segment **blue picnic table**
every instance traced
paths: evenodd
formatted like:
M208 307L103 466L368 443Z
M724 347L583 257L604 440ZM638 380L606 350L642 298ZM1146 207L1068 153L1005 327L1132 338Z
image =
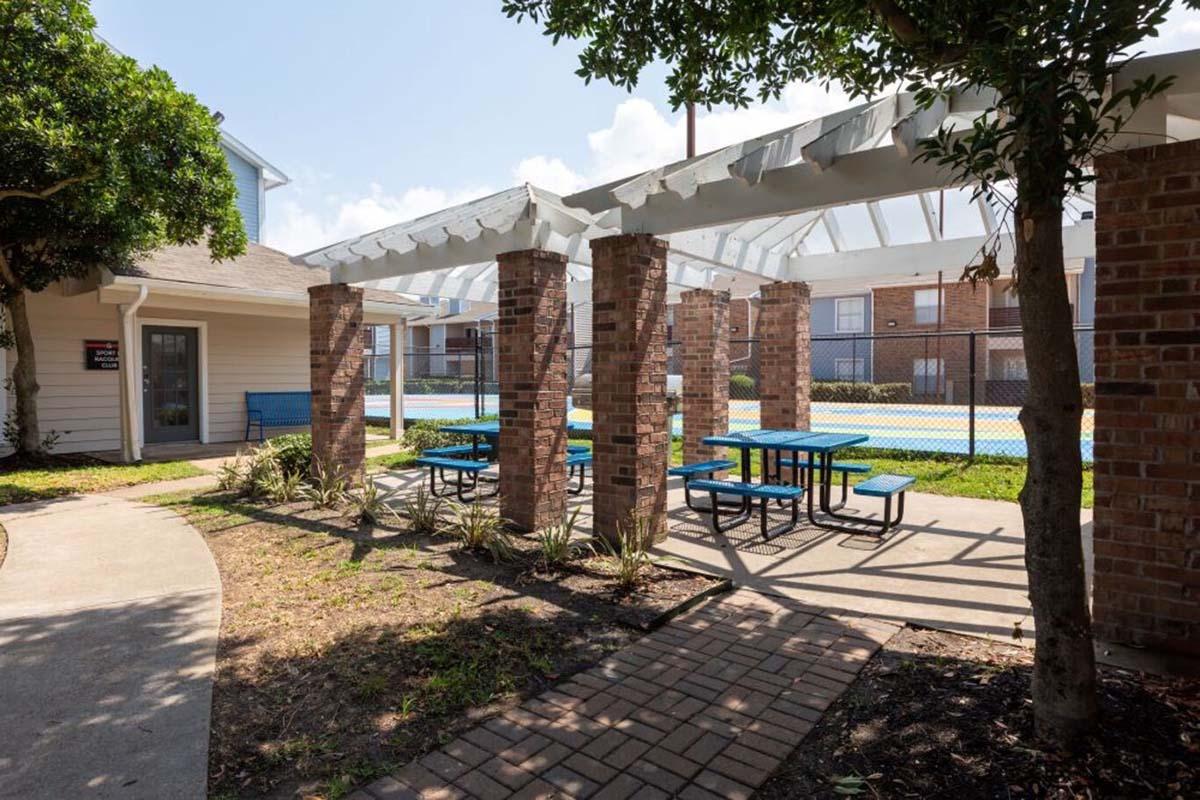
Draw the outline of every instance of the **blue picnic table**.
M830 432L825 433L797 430L764 429L752 431L742 431L706 437L702 440L704 444L738 449L740 453L741 479L745 484L751 482L751 457L756 450L761 454L761 476L764 483L776 482L788 485L782 466L783 454L808 453L807 465L803 467L804 477L800 475L799 459L792 457L790 486L807 486L807 516L812 525L825 529L860 534L860 530L817 518L816 510L829 517L848 522L863 522L864 518L838 513L841 505L833 506L831 502L834 453L869 441L868 435ZM772 454L774 458L774 471L770 470ZM813 507L816 494L817 508Z
M443 426L438 430L444 433L467 435L472 436L473 455L477 457L480 440L485 439L494 444L498 441L501 426L498 420L470 423L455 424ZM592 431L592 423L568 421L566 425L568 434L587 432ZM493 447L492 452L498 452L498 447Z

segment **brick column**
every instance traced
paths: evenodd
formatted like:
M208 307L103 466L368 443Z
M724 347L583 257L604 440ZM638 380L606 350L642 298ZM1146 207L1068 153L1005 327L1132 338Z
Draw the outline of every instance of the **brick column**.
M593 388L594 510L596 533L613 539L632 514L651 521L655 542L666 538L666 474L669 450L666 411L666 276L667 242L646 234L628 234L592 240L593 270Z
M810 423L811 354L810 333L810 290L808 284L800 282L777 282L761 286L759 326L759 387L761 427L765 429L809 429Z
M566 361L566 256L537 249L500 254L498 258L499 304L498 368L501 429L499 445L501 504L501 515L523 530L533 530L562 522L566 511L566 402L567 384Z
M1095 371L1096 376L1094 554L1093 608L1098 637L1200 656L1200 259L1200 140L1123 151L1097 160Z
M677 336L682 349L684 461L688 463L707 461L724 455L724 449L701 444L703 437L727 433L729 413L729 322L730 292L705 289L695 289L683 293L676 314Z
M313 462L320 460L325 467L338 469L354 481L360 481L363 475L365 455L365 410L363 349L362 345L363 289L342 284L323 284L309 288L310 304L310 377L312 400Z

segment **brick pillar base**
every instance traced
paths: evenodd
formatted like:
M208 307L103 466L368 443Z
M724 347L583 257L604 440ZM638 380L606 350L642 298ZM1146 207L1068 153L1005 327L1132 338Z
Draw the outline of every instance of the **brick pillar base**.
M683 293L676 314L676 326L682 350L684 461L692 464L724 456L724 449L702 444L702 438L728 432L730 367L729 358L729 320L730 292L704 289L695 289Z
M810 338L810 288L805 282L776 282L761 286L759 328L759 374L760 426L765 429L807 430L810 426L811 349Z
M566 511L566 402L567 384L566 361L566 256L551 252L530 249L498 255L499 305L498 365L501 429L499 447L501 503L501 514L519 529L534 530L562 522Z
M615 541L620 525L626 525L634 514L649 523L655 542L666 538L666 473L669 449L666 412L666 242L645 234L628 234L593 240L593 326L594 508L596 533Z
M1096 634L1102 638L1200 656L1200 259L1200 140L1123 151L1097 160L1095 371L1096 378L1094 552L1094 613Z
M338 469L355 482L362 480L365 457L365 411L363 349L362 343L363 289L341 284L323 284L310 287L310 379L312 399L313 464L319 461L328 469Z

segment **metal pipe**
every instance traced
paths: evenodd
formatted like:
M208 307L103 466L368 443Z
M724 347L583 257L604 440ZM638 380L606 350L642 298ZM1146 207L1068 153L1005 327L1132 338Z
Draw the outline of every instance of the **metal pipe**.
M688 102L686 108L687 112L686 117L686 157L691 158L695 156L696 145L695 134L695 128L696 120L694 103Z
M138 384L139 377L135 369L134 359L136 330L135 321L136 313L148 298L149 288L144 284L140 284L137 299L130 304L121 306L121 331L124 341L122 349L121 363L124 367L124 396L122 404L122 418L124 434L122 441L122 459L127 463L133 463L141 460L137 410Z

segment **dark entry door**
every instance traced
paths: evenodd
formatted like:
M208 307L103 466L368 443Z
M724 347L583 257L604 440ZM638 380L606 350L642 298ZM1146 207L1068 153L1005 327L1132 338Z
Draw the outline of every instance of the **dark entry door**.
M196 329L159 326L144 326L142 348L145 437L146 443L198 440L198 345Z

